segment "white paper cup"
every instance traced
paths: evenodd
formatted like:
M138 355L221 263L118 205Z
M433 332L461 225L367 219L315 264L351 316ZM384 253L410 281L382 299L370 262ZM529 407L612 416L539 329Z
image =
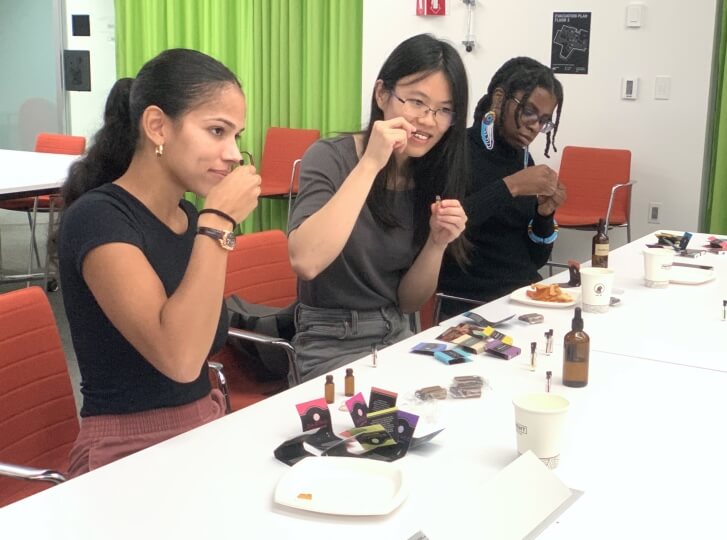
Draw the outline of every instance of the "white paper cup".
M603 313L608 311L613 287L614 275L614 270L607 268L594 268L586 267L580 269L581 281L581 296L582 308L584 312Z
M513 400L515 415L518 454L522 454L530 450L547 466L551 469L555 469L559 465L563 427L570 402L564 397L558 394L541 392L522 395Z
M643 252L644 260L645 282L645 286L653 288L662 288L667 286L669 282L674 255L674 251L666 248L646 248Z

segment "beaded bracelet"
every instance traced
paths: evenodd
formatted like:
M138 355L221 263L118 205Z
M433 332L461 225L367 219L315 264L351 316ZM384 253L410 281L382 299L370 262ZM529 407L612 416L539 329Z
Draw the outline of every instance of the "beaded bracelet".
M206 213L214 214L219 216L229 221L232 225L233 231L237 225L237 222L229 215L219 210L211 208L206 208L199 211L199 215Z
M528 236L533 243L540 244L552 244L556 239L558 237L559 227L555 219L553 219L554 229L552 234L545 238L536 235L533 231L533 220L531 219L528 225Z

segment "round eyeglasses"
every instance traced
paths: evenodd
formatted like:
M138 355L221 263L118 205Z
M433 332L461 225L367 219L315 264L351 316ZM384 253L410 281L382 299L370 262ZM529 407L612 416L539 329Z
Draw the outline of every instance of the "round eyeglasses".
M405 113L416 118L424 118L430 111L438 125L444 127L448 127L453 123L455 114L454 111L446 107L435 109L431 108L421 100L416 98L404 99L398 96L392 90L391 95L403 104L403 108Z
M545 134L549 133L554 129L555 125L552 121L549 115L538 116L538 112L531 106L527 103L523 105L521 101L512 95L512 98L517 104L521 106L520 121L524 124L529 126L537 122L540 127L539 132Z

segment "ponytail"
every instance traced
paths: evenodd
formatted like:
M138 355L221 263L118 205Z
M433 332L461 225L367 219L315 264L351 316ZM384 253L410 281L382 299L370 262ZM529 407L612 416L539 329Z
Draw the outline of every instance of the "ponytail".
M124 174L130 164L138 140L138 130L132 126L129 102L133 78L122 78L115 83L107 99L104 112L104 125L94 136L93 142L87 154L71 166L68 177L61 190L61 194L65 207L68 207L86 192L115 180Z

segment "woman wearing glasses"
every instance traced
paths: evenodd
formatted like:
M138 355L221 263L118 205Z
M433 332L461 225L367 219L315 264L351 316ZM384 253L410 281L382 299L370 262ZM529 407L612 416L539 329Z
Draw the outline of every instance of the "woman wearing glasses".
M290 219L289 250L291 263L299 278L299 307L297 311L295 345L303 379L313 378L370 353L372 346L383 347L411 335L408 314L418 310L434 292L444 252L449 245L453 260L462 260L464 252L460 236L467 219L459 201L463 197L468 176L465 139L467 100L467 78L461 58L452 46L429 35L417 35L403 42L393 51L380 70L372 95L370 122L365 132L318 142L307 151L302 162L299 193Z
M489 84L487 92L477 104L473 125L468 130L472 180L470 191L463 204L468 218L466 237L473 245L469 256L470 262L464 270L453 257L445 256L438 289L445 294L487 302L541 279L538 269L546 263L557 235L557 226L553 218L554 211L565 199L565 187L558 182L557 173L545 165L535 165L528 151L529 144L541 133L546 135L546 158L555 141L563 100L562 86L549 68L531 58L519 57L507 61L495 74ZM446 299L442 304L442 315L453 316L471 308L472 304Z

